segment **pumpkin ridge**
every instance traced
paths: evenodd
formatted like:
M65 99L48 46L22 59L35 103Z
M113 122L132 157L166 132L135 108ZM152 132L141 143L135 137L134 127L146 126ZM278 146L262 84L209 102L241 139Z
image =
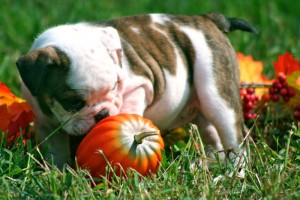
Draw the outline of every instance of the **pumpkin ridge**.
M162 156L161 157L161 152L156 150L159 148L160 149L164 149L160 147L162 146L161 145L157 146L156 145L158 144L151 144L154 142L149 142L147 146L149 147L149 150L150 148L152 152L154 152L158 159L159 160L161 160Z
M150 162L147 162L150 164L148 164L149 166L148 173L151 172L153 173L156 167L157 166L152 164L157 162L156 161L158 160L158 154L157 156L156 151L152 151L154 150L147 145L145 145L145 153L148 160L149 161L150 159ZM147 147L147 151L146 149Z
M140 146L139 147L137 153L137 161L138 159L137 165L139 169L140 170L138 170L140 174L146 174L147 172L147 168L149 165L149 161L145 151L144 145ZM148 159L141 159L143 158L147 157L146 158Z

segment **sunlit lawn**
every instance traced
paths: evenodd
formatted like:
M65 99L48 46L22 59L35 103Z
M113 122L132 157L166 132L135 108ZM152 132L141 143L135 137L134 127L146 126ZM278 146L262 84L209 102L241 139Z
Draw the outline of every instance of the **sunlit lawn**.
M114 198L131 199L227 199L295 199L300 198L300 165L299 128L287 123L285 129L277 129L278 121L272 121L262 126L254 126L252 133L257 136L255 141L250 140L246 150L251 151L251 158L245 169L245 178L230 177L226 175L233 170L232 166L228 166L221 162L213 164L210 168L199 167L196 171L191 171L189 166L198 158L203 158L203 154L196 149L192 138L185 144L181 143L167 151L166 156L158 173L152 177L140 177L136 172L131 179L100 180L95 188L86 171L75 171L71 168L65 168L62 172L52 166L48 167L42 158L43 152L39 152L35 146L35 142L29 142L25 150L20 143L16 143L11 149L7 149L5 143L0 143L0 199L86 199ZM0 82L5 82L15 94L20 95L20 79L15 66L15 62L19 56L26 53L37 34L49 27L59 24L83 21L98 21L121 16L145 13L201 14L210 11L218 11L228 16L242 18L251 23L259 30L260 34L256 35L242 32L232 32L229 36L236 50L245 54L251 54L256 60L264 61L265 73L269 78L273 76L272 66L278 55L287 51L293 54L296 58L300 59L300 1L291 2L284 0L265 1L257 0L246 1L242 0L228 0L224 1L210 0L188 0L184 1L176 0L153 1L149 0L105 1L94 0L88 1L55 0L49 1L38 0L20 1L1 0L0 12ZM275 142L277 148L271 149L268 145L270 139Z

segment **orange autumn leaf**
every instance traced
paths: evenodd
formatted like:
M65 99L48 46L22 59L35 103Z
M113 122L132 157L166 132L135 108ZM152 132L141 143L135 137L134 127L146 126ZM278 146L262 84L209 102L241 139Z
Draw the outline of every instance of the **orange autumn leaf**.
M238 51L237 56L240 67L240 81L241 83L245 83L252 84L252 83L259 84L271 84L272 82L272 80L267 79L263 74L263 62L259 61L254 61L251 55L245 55L239 52ZM259 97L260 97L265 93L267 89L257 89L256 92Z
M10 124L8 128L9 132L8 130L9 135L11 135L16 133L21 129L19 128L25 129L29 124L31 122L34 120L34 116L32 112L29 108L26 102L22 102L24 103L16 103L10 104L12 105L8 107L10 118Z
M298 59L297 61L290 53L287 52L283 54L278 56L278 61L276 62L274 62L274 66L275 74L278 75L282 73L286 75L292 74L295 71L299 71L300 69L300 67L298 63Z
M247 55L247 56L243 54L238 52L237 55L238 60L240 67L240 80L241 82L250 83L270 83L271 81L266 78L262 73L263 69L263 63L260 61L254 61L251 55Z
M300 87L300 76L299 76L296 81L296 85Z
M29 124L31 122L35 119L34 115L26 101L14 95L4 83L0 83L0 131L3 131L4 133L8 133L8 138L12 138L16 139L16 136L19 136L20 132L20 129L24 130Z
M0 105L1 105L5 104L9 106L10 105L15 102L19 103L24 102L26 101L24 100L20 98L19 98L12 93L11 92L7 86L3 83L0 83Z

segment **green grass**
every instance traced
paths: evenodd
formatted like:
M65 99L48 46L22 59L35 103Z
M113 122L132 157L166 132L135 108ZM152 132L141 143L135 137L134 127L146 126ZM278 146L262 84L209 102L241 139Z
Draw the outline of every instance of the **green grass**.
M251 158L245 169L245 178L231 177L225 175L233 170L232 166L221 163L215 163L209 168L200 167L195 171L190 170L189 165L197 158L203 156L203 152L198 152L195 148L191 139L186 146L179 146L180 151L172 147L172 154L167 154L160 170L154 177L141 177L135 172L132 179L122 179L104 180L98 186L94 187L85 171L75 171L70 168L66 168L62 171L46 165L42 158L42 154L35 148L35 144L31 143L24 149L20 142L10 149L5 148L5 143L0 143L0 199L112 199L116 198L129 199L223 199L293 199L300 198L300 156L299 138L300 132L298 128L277 129L276 122L267 125L272 127L267 130L257 125L252 133L258 135L255 142L250 141L247 150L251 151ZM17 1L1 0L0 13L0 82L5 82L15 94L20 95L20 79L15 66L15 62L19 56L26 53L37 34L49 27L59 24L83 21L98 21L120 16L147 13L200 14L211 11L223 12L226 16L243 18L254 25L261 32L258 36L241 32L235 32L228 35L235 49L244 53L253 55L255 60L262 60L265 65L265 72L268 76L272 76L272 63L276 60L278 55L288 51L295 55L299 60L300 44L299 36L300 32L300 1L291 2L286 0L263 1L259 0L226 0L222 1L212 0L168 0L160 1L142 0L136 1L132 0L122 1L113 0L107 1L92 0L88 1L56 0L49 1L39 0ZM271 149L268 144L270 138L275 141L275 148ZM224 176L216 182L215 177ZM293 134L289 137L289 129ZM279 131L280 137L276 140Z
M26 148L22 148L22 141L17 142L10 150L6 149L4 143L0 151L0 193L1 199L96 199L104 198L109 199L197 199L201 198L206 199L221 199L225 198L234 199L295 199L300 198L300 172L299 167L300 161L299 154L300 130L293 128L293 134L298 134L298 140L292 140L292 134L289 134L281 140L287 143L280 151L273 151L261 138L257 143L249 142L249 146L246 146L247 151L251 151L251 155L247 165L244 167L245 171L245 178L239 178L236 174L231 177L227 176L232 172L236 172L234 167L230 164L225 164L222 162L215 162L208 168L200 166L191 170L190 166L194 164L195 160L201 158L202 161L206 161L204 152L195 147L193 137L190 138L188 142L179 144L171 149L165 157L157 174L151 177L143 177L133 171L130 179L123 179L116 177L109 179L98 180L97 184L91 180L87 171L81 170L75 171L71 168L67 167L60 171L52 166L48 166L42 157L42 153L36 148L29 143Z

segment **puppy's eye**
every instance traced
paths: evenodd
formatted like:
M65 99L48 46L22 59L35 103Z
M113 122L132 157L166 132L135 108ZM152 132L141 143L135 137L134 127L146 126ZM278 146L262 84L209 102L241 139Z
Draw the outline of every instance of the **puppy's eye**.
M71 112L74 111L78 111L84 107L85 106L85 102L83 100L79 99L66 99L68 100L64 100L62 104L65 109L66 110Z

